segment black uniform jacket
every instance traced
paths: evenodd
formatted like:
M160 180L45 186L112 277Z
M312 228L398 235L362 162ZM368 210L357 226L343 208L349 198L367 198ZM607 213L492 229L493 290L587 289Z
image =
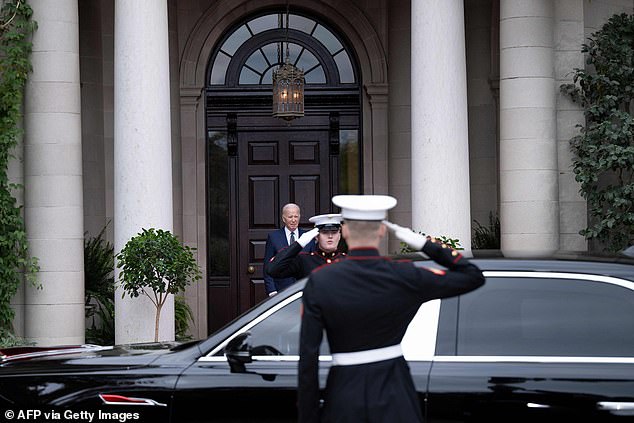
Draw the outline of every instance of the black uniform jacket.
M318 269L311 274L303 292L303 311L300 341L299 382L299 421L303 423L323 421L394 421L421 422L420 406L406 360L400 358L365 364L331 367L326 386L323 410L319 406L318 356L324 328L327 335L331 353L357 352L400 344L408 325L422 303L429 300L459 295L483 285L484 277L479 269L456 251L429 240L421 250L433 260L446 267L448 271L430 270L414 266L411 262L395 261L380 256L376 249L351 249L346 259ZM383 383L380 391L373 387Z
M296 240L293 244L277 253L266 265L266 270L268 274L275 278L281 278L292 277L299 279L307 276L315 269L323 265L330 264L345 257L347 254L337 251L329 253L323 251L318 248L314 251L309 252L303 251L301 246Z

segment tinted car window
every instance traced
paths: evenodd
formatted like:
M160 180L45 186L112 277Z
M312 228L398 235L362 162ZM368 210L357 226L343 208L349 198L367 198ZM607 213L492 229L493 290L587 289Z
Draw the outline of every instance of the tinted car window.
M261 322L254 326L249 330L252 334L251 341L252 346L256 347L263 346L273 347L276 351L283 355L299 355L299 339L301 323L301 298L296 300L269 316ZM322 354L329 354L327 343L324 336L320 352Z
M459 303L457 355L519 356L601 356L634 357L634 291L620 286L607 283L564 279L528 278L488 278L485 286L461 297Z

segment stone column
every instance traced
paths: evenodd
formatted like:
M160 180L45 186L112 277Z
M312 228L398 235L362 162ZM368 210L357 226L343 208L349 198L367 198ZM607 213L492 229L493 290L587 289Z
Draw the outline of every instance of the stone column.
M505 256L537 256L550 254L559 248L558 188L553 39L553 3L549 0L502 0L500 4L500 201L501 247Z
M389 57L388 82L389 86L388 103L389 129L388 127L389 185L388 192L399 200L397 206L389 212L389 218L392 222L405 226L411 227L411 194L412 190L411 165L412 161L411 152L411 45L411 27L410 10L411 0L391 0L388 21L388 47ZM389 236L388 253L399 252L401 248L400 241L394 236Z
M366 150L366 153L371 150L371 156L366 155L366 157L371 157L371 174L366 178L366 186L371 180L372 191L365 190L366 193L377 194L388 194L388 116L387 112L388 98L388 85L383 83L367 84L365 87L371 109L371 149ZM388 254L388 239L384 238L379 247L382 254Z
M559 249L566 251L586 251L588 244L585 238L578 232L587 226L587 202L579 193L580 184L576 181L572 166L574 156L570 147L570 139L579 134L579 125L585 125L585 119L583 109L580 104L574 102L567 96L560 93L559 88L561 84L572 82L572 70L576 68L584 69L584 55L580 49L581 44L585 42L584 33L584 0L556 0L554 8L554 45L555 53L554 57L557 127L556 134L558 150L559 212Z
M115 4L114 137L114 178L115 252L120 251L128 240L146 228L159 228L172 231L173 226L171 139L167 0L116 0ZM121 298L122 293L119 289L115 295L115 329L116 343L146 342L154 340L155 307L148 298L141 296L135 299L129 297ZM173 298L170 298L161 313L159 340L164 341L174 340Z
M421 0L412 0L411 82L412 168L412 229L432 235L442 235L457 239L468 252L471 248L469 164L464 9L463 0L452 0L429 2Z
M84 343L84 325L83 216L82 162L79 63L78 0L30 0L38 28L33 37L33 52L31 57L33 70L26 88L25 113L24 175L25 189L25 221L32 254L39 259L40 271L38 278L43 288L36 289L27 284L25 295L25 338L40 345Z
M205 214L205 179L200 175L205 175L206 133L205 126L204 87L195 88L181 88L180 95L180 131L182 166L182 180L183 194L182 198L183 222L183 242L196 250L197 259L203 275L207 275L206 260L207 248L205 240L207 228ZM194 316L191 332L195 339L202 339L208 336L207 321L207 283L193 283L186 288L185 296Z

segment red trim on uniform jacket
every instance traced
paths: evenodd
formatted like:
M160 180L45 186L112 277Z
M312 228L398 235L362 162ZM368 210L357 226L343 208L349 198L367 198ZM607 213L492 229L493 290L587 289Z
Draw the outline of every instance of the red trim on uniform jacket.
M421 268L437 275L442 276L446 275L446 271L440 269L427 267L423 267Z

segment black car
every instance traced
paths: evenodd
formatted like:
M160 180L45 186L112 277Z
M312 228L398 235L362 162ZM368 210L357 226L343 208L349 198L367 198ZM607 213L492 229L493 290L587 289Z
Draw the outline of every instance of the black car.
M634 419L634 264L602 261L482 259L473 261L485 271L486 285L464 296L425 303L411 324L402 345L420 396L420 403L427 422L606 421L628 422ZM274 297L270 298L203 341L179 345L170 349L150 349L156 345L117 347L80 346L55 349L4 349L0 370L0 402L5 420L96 422L100 421L203 422L295 422L300 308L303 280ZM324 341L320 367L324 382L330 364L329 349ZM419 262L423 266L433 266L432 262Z

